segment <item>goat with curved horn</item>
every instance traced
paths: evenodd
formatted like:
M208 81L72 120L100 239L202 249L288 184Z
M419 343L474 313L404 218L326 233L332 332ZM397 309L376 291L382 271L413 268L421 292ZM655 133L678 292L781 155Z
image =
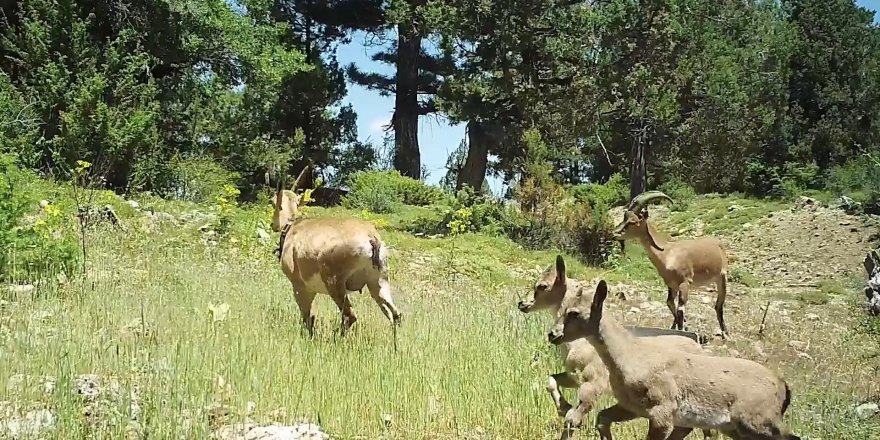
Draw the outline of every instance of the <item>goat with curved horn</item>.
M649 191L638 195L627 205L623 220L614 230L615 239L636 241L642 245L655 268L668 287L667 305L674 318L672 328L685 330L685 309L690 289L714 283L717 291L715 306L717 320L723 337L728 336L723 314L723 307L727 293L728 257L718 238L708 236L686 240L668 241L661 238L643 210L653 200L666 200L672 202L670 197L659 191Z
M279 179L274 206L273 229L280 233L279 253L282 270L293 286L294 296L305 324L311 335L314 330L314 317L311 310L313 301L318 293L328 294L340 309L342 316L342 332L346 332L357 320L348 297L349 292L361 291L365 285L383 313L395 325L399 324L402 316L392 300L387 261L388 250L382 241L376 228L371 222L355 218L297 218L300 196L295 191L313 164L310 160L308 165L301 171L290 191L283 188L283 177Z

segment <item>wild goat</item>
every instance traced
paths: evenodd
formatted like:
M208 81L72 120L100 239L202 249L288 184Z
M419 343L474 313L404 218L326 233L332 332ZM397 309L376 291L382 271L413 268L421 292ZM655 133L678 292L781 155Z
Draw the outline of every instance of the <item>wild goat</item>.
M646 251L649 258L668 288L667 305L674 318L672 328L686 329L685 307L687 303L689 291L693 288L714 283L717 291L715 310L722 337L726 337L728 333L724 320L723 308L727 294L728 257L720 241L714 237L702 237L694 239L674 241L666 241L658 235L652 221L647 218L646 205L653 200L661 199L673 202L670 197L660 191L649 191L636 196L625 208L624 219L614 230L615 240L637 240Z
M373 224L364 220L353 218L297 218L300 196L295 191L308 167L299 174L290 191L283 189L283 179L279 179L274 201L273 230L280 233L279 254L282 270L292 284L295 298L305 324L311 335L314 330L314 317L311 312L312 303L317 293L329 294L342 313L342 333L346 332L357 320L352 310L348 292L361 291L365 285L386 317L395 325L399 324L402 315L393 303L387 265L387 249Z
M564 344L585 337L593 346L609 372L611 388L618 404L598 412L596 426L603 440L612 440L610 424L640 417L649 419L648 440L683 439L695 428L714 429L733 439L752 440L800 440L786 432L781 419L791 401L791 392L785 381L764 366L749 360L686 352L673 347L649 344L645 340L634 337L612 317L603 315L603 306L608 293L607 284L601 280L593 296L580 292L558 319L547 337L552 344Z
M566 371L548 376L547 389L551 396L559 416L565 418L562 438L569 438L575 428L579 427L584 416L592 407L595 402L608 388L608 372L595 350L585 339L578 339L560 345L560 354ZM567 277L565 262L562 256L557 255L555 265L550 265L536 281L532 301L520 301L517 306L521 312L527 313L540 310L548 310L557 318L566 303L570 303L583 288L578 281ZM700 344L694 340L678 335L656 335L655 329L639 328L633 332L644 334L639 338L650 344L673 346L684 351L698 353L703 351ZM568 388L578 388L578 404L573 409L560 392L559 387ZM711 432L704 431L705 438L711 438Z

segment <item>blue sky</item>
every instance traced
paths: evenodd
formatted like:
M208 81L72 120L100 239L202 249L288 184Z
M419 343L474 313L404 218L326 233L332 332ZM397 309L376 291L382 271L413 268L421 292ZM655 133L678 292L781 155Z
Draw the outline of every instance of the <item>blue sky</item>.
M465 136L465 124L451 125L441 118L429 117L421 117L419 125L419 138L422 161L429 173L427 179L428 183L436 183L443 177L447 158ZM381 143L384 125L388 124L394 107L394 97L382 97L378 93L350 83L349 91L344 103L351 103L358 116L358 135L360 140L371 140L377 144ZM367 46L364 34L356 34L350 43L340 47L337 54L340 64L344 65L354 62L363 70L389 74L393 73L393 67L372 61L369 57L379 49ZM877 11L880 6L880 0L857 0L858 5ZM494 179L489 182L494 192L498 192L500 183Z

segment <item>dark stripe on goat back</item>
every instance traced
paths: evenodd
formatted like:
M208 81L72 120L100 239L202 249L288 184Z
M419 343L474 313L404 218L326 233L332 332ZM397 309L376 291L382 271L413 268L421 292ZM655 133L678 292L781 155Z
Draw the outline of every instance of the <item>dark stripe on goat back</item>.
M649 327L631 326L624 326L633 336L640 337L671 336L679 336L691 339L700 344L699 337L696 333L692 332L679 330Z

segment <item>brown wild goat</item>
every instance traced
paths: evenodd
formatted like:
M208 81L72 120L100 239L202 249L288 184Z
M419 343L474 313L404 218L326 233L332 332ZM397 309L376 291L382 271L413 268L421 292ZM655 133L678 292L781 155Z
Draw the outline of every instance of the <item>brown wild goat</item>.
M584 338L560 344L560 355L566 371L550 375L547 380L547 389L553 401L559 416L565 418L561 439L570 438L576 428L580 426L584 416L598 399L608 388L608 372L595 350ZM555 264L548 267L535 282L532 300L518 302L518 309L524 313L543 310L548 310L556 319L567 304L577 299L577 294L585 288L577 280L567 277L565 262L562 256L558 254ZM648 344L674 346L684 351L698 353L702 352L702 347L694 340L678 334L662 334L665 330L645 328L636 328L632 331ZM559 388L577 388L577 404L573 409L560 392ZM704 438L711 438L711 432L704 431Z
M387 265L387 249L374 225L367 221L355 218L297 218L300 196L294 192L308 167L299 174L290 191L283 188L283 179L279 179L274 202L273 229L280 234L279 256L282 270L292 284L295 298L305 324L311 335L314 330L314 317L310 309L317 293L329 294L340 310L342 315L342 333L346 332L357 320L347 293L359 291L365 286L386 317L395 325L399 324L402 315L393 303Z
M635 197L626 207L623 220L614 230L615 239L638 241L645 250L649 258L668 288L667 305L674 318L672 328L686 329L685 307L687 303L689 291L694 288L714 283L717 291L715 310L722 337L727 337L727 330L724 319L723 308L727 294L728 257L719 240L714 237L702 237L688 240L666 241L657 233L653 223L648 218L645 208L649 202L660 199L672 202L670 197L660 191L648 191Z
M601 439L612 440L611 424L641 417L649 420L648 440L682 440L695 428L714 429L735 440L800 440L797 436L788 433L781 421L791 400L790 388L776 373L751 360L686 352L672 347L662 347L634 337L613 318L604 314L604 303L608 293L607 284L602 279L592 295L582 293L559 317L548 335L548 340L555 345L586 338L596 351L609 372L610 382L617 404L599 412L596 423Z

